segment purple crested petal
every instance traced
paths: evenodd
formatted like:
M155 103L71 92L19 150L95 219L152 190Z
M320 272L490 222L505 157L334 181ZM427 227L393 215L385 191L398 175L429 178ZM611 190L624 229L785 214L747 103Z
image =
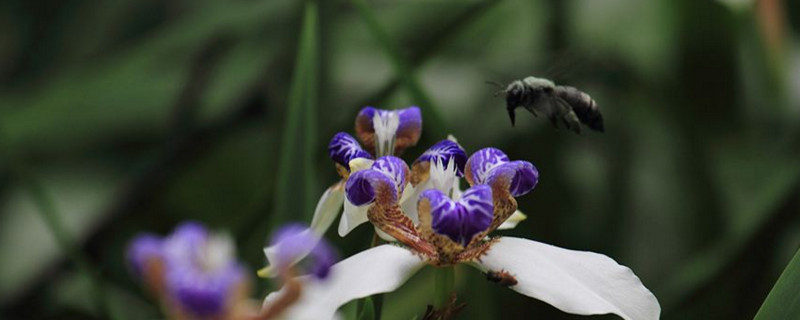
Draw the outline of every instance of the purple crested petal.
M385 187L390 189L389 196L393 196L395 201L397 200L397 188L394 181L386 174L374 169L368 169L355 172L348 178L345 187L345 193L348 200L354 205L359 206L371 203L376 200L376 193L379 192L379 187Z
M382 111L370 106L362 108L356 117L355 124L355 129L356 135L361 142L366 146L367 150L374 150L375 144L375 130L373 122L374 115Z
M328 146L330 157L337 163L349 170L349 162L356 158L365 158L372 159L372 156L365 150L361 146L356 140L355 138L348 134L343 132L338 132L331 140Z
M196 266L176 266L169 269L167 273L167 282L169 293L180 307L193 315L201 317L210 317L223 314L229 305L230 297L235 294L234 290L239 286L245 277L245 271L238 263L233 262L215 270L205 270Z
M527 161L513 161L501 165L494 168L487 179L486 184L493 185L502 181L510 181L509 186L509 191L512 196L517 197L526 194L535 188L538 181L539 174L537 169L534 165Z
M136 236L130 243L127 250L126 257L134 272L137 276L141 276L145 269L147 262L151 259L162 259L162 254L163 240L160 238L152 234L147 233Z
M376 170L388 176L394 182L395 186L399 193L402 193L406 184L408 173L409 175L409 169L406 163L400 158L392 156L385 156L377 159L372 165L372 169Z
M397 110L399 118L399 126L396 133L396 148L404 149L408 147L416 145L420 137L422 128L422 118L420 109L416 106L412 106L407 108Z
M467 157L465 152L458 143L450 140L443 140L436 143L422 154L414 163L414 164L432 161L436 162L441 161L444 166L447 166L448 162L453 158L457 171L457 175L460 177L464 175L464 169L467 161Z
M436 233L444 235L460 245L465 246L471 241L474 236L486 230L491 224L493 217L493 211L492 192L490 187L486 185L477 185L464 192L461 199L454 201L450 199L443 193L436 189L427 189L421 194L421 199L427 199L430 203L431 208L432 228Z
M505 163L509 162L508 156L500 150L495 148L484 148L472 154L466 164L465 175L468 182L472 185L485 184L489 175L491 170L496 167Z

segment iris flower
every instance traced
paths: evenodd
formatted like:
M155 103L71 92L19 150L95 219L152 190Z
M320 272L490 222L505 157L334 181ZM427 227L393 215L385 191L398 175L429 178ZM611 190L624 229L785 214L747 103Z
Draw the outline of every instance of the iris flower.
M133 239L127 250L127 258L135 275L141 278L146 286L161 302L170 319L242 319L251 311L246 304L249 291L249 283L246 270L235 258L235 248L230 238L223 234L213 234L207 231L205 227L196 222L187 222L178 226L171 235L163 238L150 234L142 234Z
M383 110L370 107L363 108L356 117L355 124L356 135L363 145L352 136L344 132L335 133L328 146L330 157L334 161L336 169L342 179L327 189L319 199L307 235L320 239L343 210L338 228L339 235L343 237L358 226L368 221L367 214L367 207L356 205L344 196L344 189L351 176L359 171L374 168L376 158L400 155L407 148L416 145L421 134L422 120L419 108L414 106L397 110ZM417 223L416 203L422 192L430 188L445 188L440 185L434 185L434 181L439 184L447 183L448 188L452 187L454 193L459 194L459 177L463 176L463 168L466 161L466 154L453 137L435 144L425 152L414 162L412 175L405 185L397 186L401 196L398 201L413 223ZM456 167L455 176L446 182L444 178L429 180L430 172L452 172L443 170L431 170L435 165L449 165ZM260 270L259 275L265 277L275 276L272 258L276 245L271 245L264 249L270 266ZM509 229L515 227L517 223L525 219L525 215L520 212L515 212L512 218L507 220L499 229ZM375 232L386 241L397 241L377 227Z
M326 282L319 282L308 276L298 278L305 288L300 298L282 314L286 319L331 319L339 307L352 300L397 289L411 276L425 266L448 267L458 264L467 264L487 273L492 272L507 274L509 288L524 295L541 300L565 312L582 315L615 314L625 319L658 319L660 314L659 302L631 270L603 254L565 249L523 238L509 237L489 237L490 233L504 223L517 209L516 197L529 193L538 182L538 170L528 161L511 161L501 150L486 147L472 155L464 166L464 174L471 187L460 195L447 185L459 171L456 160L444 160L445 155L437 159L427 178L434 187L421 192L417 205L418 223L414 222L404 211L400 201L407 181L425 178L396 157L386 156L377 159L370 167L351 174L346 183L346 197L354 206L366 208L369 221L382 231L398 240L401 245L391 244L380 245L358 253L334 265ZM285 287L267 296L268 301L287 291Z

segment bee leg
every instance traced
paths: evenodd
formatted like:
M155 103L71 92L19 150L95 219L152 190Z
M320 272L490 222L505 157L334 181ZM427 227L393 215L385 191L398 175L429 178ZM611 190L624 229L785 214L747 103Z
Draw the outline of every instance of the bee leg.
M513 128L515 125L515 110L512 108L508 109L507 109L510 119Z

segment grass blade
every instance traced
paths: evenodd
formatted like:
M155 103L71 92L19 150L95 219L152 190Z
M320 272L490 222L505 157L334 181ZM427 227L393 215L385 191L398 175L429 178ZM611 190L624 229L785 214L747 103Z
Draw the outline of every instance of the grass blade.
M313 156L316 145L316 123L315 106L317 102L316 72L317 42L317 20L318 15L316 3L308 2L305 6L303 17L303 24L299 41L296 62L289 97L285 129L281 149L274 209L272 213L271 226L275 226L291 220L300 220L311 217L315 202ZM292 213L303 212L300 216ZM300 208L292 206L296 203ZM302 149L297 148L302 145Z
M783 272L770 292L753 320L790 319L800 319L800 251L799 249Z

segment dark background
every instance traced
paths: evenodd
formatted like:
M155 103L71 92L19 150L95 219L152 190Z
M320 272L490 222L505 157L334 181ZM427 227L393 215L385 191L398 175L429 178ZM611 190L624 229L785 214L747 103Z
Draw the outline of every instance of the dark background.
M303 104L289 98L297 62L303 7L302 1L135 0L89 1L80 0L2 1L0 7L0 319L96 319L114 315L119 319L158 319L158 308L131 276L123 261L125 244L136 232L168 233L178 222L192 218L234 235L241 259L254 271L265 263L260 247L280 221L308 221L319 194L337 178L325 146L335 131L353 131L353 117L365 104L390 109L420 104L425 114L422 141L404 155L408 161L451 132L470 153L487 145L503 149L514 159L530 160L542 175L536 190L518 201L530 218L510 233L568 248L601 252L632 268L661 301L664 319L751 319L800 243L800 5L797 1L614 0L610 1L369 1L366 5L388 37L380 38L350 1L320 1L312 84L318 91L299 91ZM516 127L511 128L502 102L486 79L505 83L531 75L544 77L590 92L604 113L606 132L575 135L519 110ZM468 303L463 319L499 318L581 319L483 280L480 272L464 267L456 273L460 299ZM410 319L424 311L432 296L432 272L423 270L399 291L385 295L384 319ZM333 229L327 234L345 257L368 247L373 231L364 225L342 240ZM69 241L59 243L49 225L64 226L64 238L76 240L76 254L69 255ZM102 295L95 294L83 269L102 283ZM262 299L271 284L259 279L254 299ZM293 123L288 110L302 107ZM353 315L353 304L343 312Z

